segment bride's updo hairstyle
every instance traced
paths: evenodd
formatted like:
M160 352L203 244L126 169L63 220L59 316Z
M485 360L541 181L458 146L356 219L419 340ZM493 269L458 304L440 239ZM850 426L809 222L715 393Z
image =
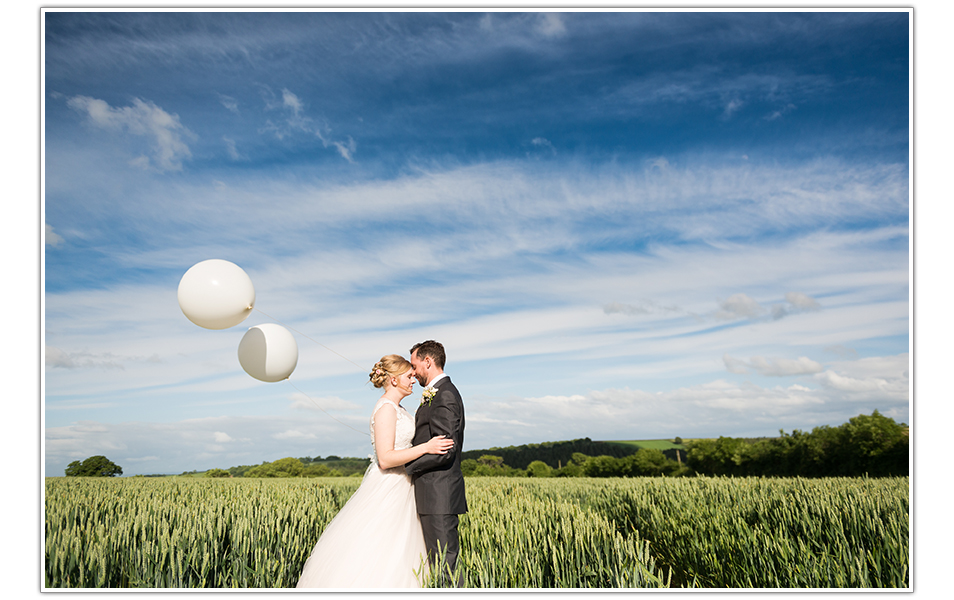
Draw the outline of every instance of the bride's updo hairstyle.
M385 356L375 364L369 375L370 380L375 388L381 388L385 386L390 377L396 377L405 373L412 368L412 364L400 355L393 354Z

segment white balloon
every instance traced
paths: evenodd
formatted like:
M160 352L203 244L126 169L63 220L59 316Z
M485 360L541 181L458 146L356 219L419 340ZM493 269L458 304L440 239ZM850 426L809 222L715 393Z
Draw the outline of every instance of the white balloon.
M254 286L245 271L233 263L219 259L211 259L196 264L183 275L178 288L178 300L181 310L190 321L202 327L210 329L225 329L243 322L254 308L255 298Z
M251 327L244 335L238 347L238 358L243 369L254 378L266 382L277 382L288 378L297 366L298 356L298 347L293 335L282 326L271 323Z

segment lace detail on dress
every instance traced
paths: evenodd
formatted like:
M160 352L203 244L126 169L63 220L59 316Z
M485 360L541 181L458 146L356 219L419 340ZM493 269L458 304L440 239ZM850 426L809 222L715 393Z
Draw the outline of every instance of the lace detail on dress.
M415 429L415 425L413 417L402 407L387 399L381 398L375 406L370 421L370 429L372 449L373 451L371 458L373 464L378 464L377 453L374 444L374 428L375 416L380 408L387 404L394 408L397 416L395 428L394 449L405 449L411 447Z

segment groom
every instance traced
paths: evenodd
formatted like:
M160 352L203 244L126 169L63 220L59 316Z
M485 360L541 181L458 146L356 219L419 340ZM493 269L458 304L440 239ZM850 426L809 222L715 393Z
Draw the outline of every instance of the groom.
M456 571L456 564L459 551L458 525L459 515L467 512L464 482L460 465L465 421L463 404L460 394L448 376L443 373L445 354L442 344L431 340L414 345L411 350L410 359L417 379L425 389L421 405L416 411L414 445L423 443L438 435L444 435L455 444L446 454L426 454L406 464L406 471L414 482L416 501L430 562L434 564L439 553L446 550L446 562L452 573Z

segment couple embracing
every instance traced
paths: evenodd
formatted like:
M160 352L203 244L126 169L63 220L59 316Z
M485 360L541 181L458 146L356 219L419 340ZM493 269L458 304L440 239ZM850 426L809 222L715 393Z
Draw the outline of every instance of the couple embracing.
M384 394L375 405L370 422L373 450L372 461L359 488L325 529L304 566L297 588L387 588L420 587L430 571L443 560L451 573L455 572L459 548L458 529L459 515L467 511L464 482L460 467L460 455L463 441L464 411L461 395L444 371L445 353L441 343L430 340L416 345L410 350L410 362L399 355L386 355L371 370L370 379L376 388L384 388ZM415 379L424 387L421 403L413 418L400 402L412 393Z

